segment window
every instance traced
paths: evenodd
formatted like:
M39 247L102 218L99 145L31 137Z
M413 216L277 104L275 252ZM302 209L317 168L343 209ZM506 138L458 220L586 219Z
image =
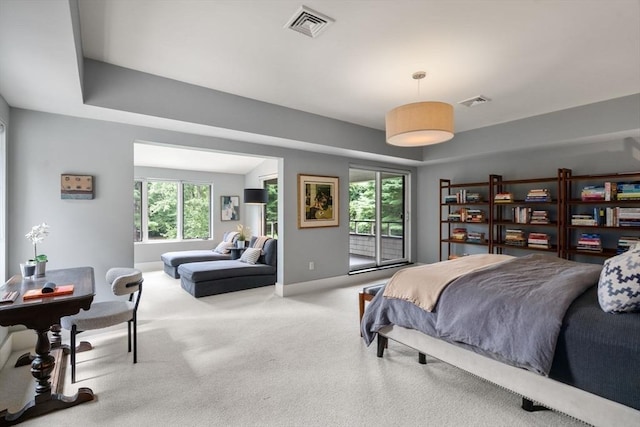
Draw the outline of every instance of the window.
M188 239L208 239L211 235L212 212L211 201L211 185L173 181L147 180L143 179L134 181L134 242Z

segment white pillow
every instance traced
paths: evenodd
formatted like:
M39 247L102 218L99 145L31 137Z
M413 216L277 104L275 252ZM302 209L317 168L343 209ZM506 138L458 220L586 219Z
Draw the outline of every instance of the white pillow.
M232 242L228 242L222 241L224 242L219 243L217 247L214 250L215 253L223 254L227 254L230 252L229 249L235 246Z
M243 262L251 264L256 264L256 263L259 258L261 254L261 249L257 248L246 248L240 258L240 261Z
M640 247L636 246L626 252L606 260L602 269L598 284L598 301L603 311L620 313L623 312L633 312L640 311Z

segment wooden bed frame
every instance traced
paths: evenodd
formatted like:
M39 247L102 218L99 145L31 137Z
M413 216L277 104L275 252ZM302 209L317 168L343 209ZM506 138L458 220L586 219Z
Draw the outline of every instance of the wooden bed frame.
M382 358L388 338L418 351L420 355L420 363L426 363L426 354L466 371L515 393L523 397L523 409L536 410L532 402L536 402L544 406L596 426L620 426L640 425L640 411L524 369L514 367L422 333L412 329L393 325L383 327L378 333L377 356Z

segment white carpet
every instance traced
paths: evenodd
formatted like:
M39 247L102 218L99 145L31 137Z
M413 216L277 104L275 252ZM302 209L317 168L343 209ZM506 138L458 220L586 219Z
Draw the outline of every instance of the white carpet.
M366 347L359 336L357 293L361 286L344 288L285 298L275 296L271 287L195 299L180 288L179 281L159 272L146 273L139 317L138 364L134 365L126 347L126 325L79 335L79 339L90 340L96 349L78 355L77 384L70 384L70 368L66 373L65 394L71 395L80 387L90 387L97 396L97 400L28 421L25 426L254 426L527 426L577 426L583 424L561 414L549 411L528 413L521 409L519 397L429 357L427 366L418 364L416 352L391 341L384 358L377 358L375 346ZM32 396L33 386L28 367L14 368L15 354L0 373L0 407L16 411Z

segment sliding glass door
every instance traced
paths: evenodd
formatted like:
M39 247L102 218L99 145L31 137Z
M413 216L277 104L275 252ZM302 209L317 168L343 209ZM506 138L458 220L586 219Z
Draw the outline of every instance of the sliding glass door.
M350 168L350 199L350 271L354 271L379 267L408 261L407 252L407 239L408 219L406 218L408 173L395 171L358 168Z

